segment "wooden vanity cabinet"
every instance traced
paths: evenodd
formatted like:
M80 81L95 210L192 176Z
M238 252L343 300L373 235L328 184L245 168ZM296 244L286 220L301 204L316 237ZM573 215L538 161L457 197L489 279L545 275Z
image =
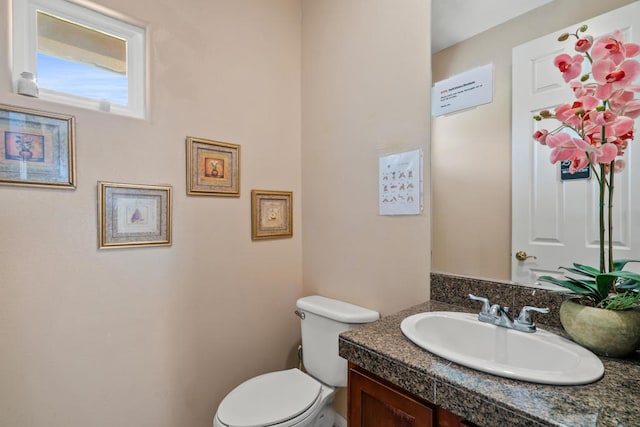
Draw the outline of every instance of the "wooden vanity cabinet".
M349 368L348 399L348 427L477 427L465 421L460 417L423 399L412 395L398 387L350 363Z
M476 425L468 421L463 420L463 418L459 416L440 407L437 407L437 427L477 427Z

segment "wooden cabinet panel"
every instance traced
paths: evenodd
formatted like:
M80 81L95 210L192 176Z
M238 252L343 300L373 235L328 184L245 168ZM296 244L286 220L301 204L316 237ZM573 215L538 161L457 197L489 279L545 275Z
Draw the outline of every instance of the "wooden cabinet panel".
M461 417L440 407L437 407L436 414L436 426L439 427L477 427L468 421L466 421Z
M349 369L348 400L348 427L478 427L459 416L418 397L414 396L398 387L369 373L363 369L350 364Z
M416 399L392 387L379 379L367 376L355 369L349 369L349 418L348 423L349 427L434 427L434 414L435 414L433 406L424 401Z

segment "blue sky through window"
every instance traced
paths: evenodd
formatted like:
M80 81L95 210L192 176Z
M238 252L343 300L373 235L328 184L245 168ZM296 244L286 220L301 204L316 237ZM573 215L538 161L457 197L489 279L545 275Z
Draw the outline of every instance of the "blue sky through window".
M112 104L127 105L128 101L128 82L126 76L108 70L47 55L38 52L37 78L39 87L98 100L107 98Z

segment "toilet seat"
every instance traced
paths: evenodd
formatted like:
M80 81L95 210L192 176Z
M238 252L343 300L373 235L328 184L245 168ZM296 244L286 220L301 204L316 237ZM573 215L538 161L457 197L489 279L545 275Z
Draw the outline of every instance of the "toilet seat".
M226 396L218 408L217 417L224 425L232 427L247 427L270 426L279 424L292 425L307 417L319 403L322 388L322 384L310 376L297 369L288 370L269 373L252 378L239 385Z

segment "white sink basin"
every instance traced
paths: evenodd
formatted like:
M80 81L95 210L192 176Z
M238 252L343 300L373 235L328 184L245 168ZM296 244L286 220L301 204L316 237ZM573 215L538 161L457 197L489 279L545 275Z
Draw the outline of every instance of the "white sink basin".
M404 335L417 345L430 352L456 363L481 371L504 377L544 384L565 385L587 384L599 380L603 376L604 368L599 358L589 351L571 341L552 333L539 329L534 333L526 333L478 321L476 314L452 312L426 312L406 317L401 324L401 329Z

